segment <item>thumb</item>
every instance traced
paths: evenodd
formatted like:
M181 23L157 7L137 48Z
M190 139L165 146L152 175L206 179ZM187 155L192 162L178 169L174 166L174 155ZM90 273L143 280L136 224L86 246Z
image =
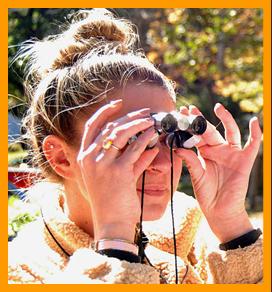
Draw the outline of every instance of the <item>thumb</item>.
M192 182L194 183L200 180L200 178L204 175L205 171L205 163L202 157L198 156L194 151L182 148L175 150L176 155L183 159L185 162L189 172L191 176Z
M134 172L137 180L141 175L149 166L158 154L159 150L156 146L155 148L150 149L143 152L138 160L134 165Z

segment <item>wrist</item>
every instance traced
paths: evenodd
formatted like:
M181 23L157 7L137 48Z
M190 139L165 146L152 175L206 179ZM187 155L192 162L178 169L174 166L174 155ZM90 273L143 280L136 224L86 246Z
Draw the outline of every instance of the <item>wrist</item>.
M115 238L111 238L113 239L107 238L109 239L101 239L97 241L92 243L92 247L95 251L112 250L117 250L129 252L133 254L138 255L139 250L137 245L133 242L131 242L126 240Z
M127 241L132 242L134 242L135 234L135 230L136 222L135 224L131 223L117 222L112 222L114 223L100 224L95 229L94 236L94 240L97 241L107 238L116 238Z
M221 243L227 242L232 240L245 234L253 230L254 229L252 224L245 210L244 214L230 218L224 218L219 220L215 220L216 224L214 224L211 227L214 233Z
M254 229L249 232L246 233L241 236L234 239L228 242L222 243L219 246L220 249L225 251L239 248L243 248L251 245L257 241L260 236L261 236L262 232L260 228L256 229Z

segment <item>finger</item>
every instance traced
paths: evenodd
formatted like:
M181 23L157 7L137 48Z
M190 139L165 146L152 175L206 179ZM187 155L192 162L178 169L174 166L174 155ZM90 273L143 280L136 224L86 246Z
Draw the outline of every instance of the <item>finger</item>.
M136 139L132 144L128 145L121 157L117 160L122 163L127 163L131 164L135 163L146 149L147 146L154 135L155 133L156 135L154 128L152 127L147 130Z
M207 159L215 162L220 160L220 161L224 160L224 148L226 147L225 144L220 144L218 145L211 146L209 145L204 145L200 148L198 149L198 153L200 154L202 159ZM219 153L221 154L216 154Z
M191 177L193 183L196 183L201 179L205 172L205 165L204 160L201 160L201 159L194 151L186 149L176 149L175 151L176 155L183 159L185 162Z
M81 147L81 151L85 151L90 145L96 136L98 132L94 130L96 129L100 129L105 122L106 122L108 118L120 110L122 104L122 100L115 100L104 106L103 106L93 114L91 118L85 123L85 127L82 139Z
M190 105L189 108L189 115L203 116L202 114L196 106L192 105ZM200 147L207 144L203 139L201 135L200 137L200 142L196 144L198 145L195 146Z
M187 107L185 106L181 106L180 109L180 113L184 115L189 115L189 111Z
M139 178L145 170L149 167L152 162L156 157L159 152L159 148L158 147L154 147L154 148L147 150L142 153L137 161L135 162L134 167L134 171L136 179L137 181Z
M243 151L245 155L252 164L253 164L258 153L259 149L262 139L262 132L260 128L259 122L257 117L254 117L250 120L249 125L249 136L247 141L243 149Z
M201 112L199 111L197 107L193 105L189 105L188 115L198 115L196 116L200 115L203 116ZM200 147L207 144L203 139L201 135L200 137L200 142L195 145L198 147Z
M223 105L219 103L217 103L214 108L215 113L217 117L221 120L225 130L225 139L229 144L237 146L241 149L241 136L239 128L233 117L229 111L225 109Z
M123 125L129 122L142 117L145 116L149 116L150 112L150 108L145 108L140 110L129 113L126 115L114 121L107 123L105 127L101 130L100 134L96 137L93 143L88 148L88 153L93 153L93 155L97 155L101 150L103 143L105 140L112 132L116 127Z
M139 110L131 112L120 118L107 124L106 128L113 128L118 126L129 122L130 121L140 118L145 117L149 117L150 115L150 108L144 108Z
M226 142L219 132L217 131L216 127L209 122L207 120L207 128L205 132L201 135L202 140L207 144L212 146L214 145L225 144Z
M149 118L145 118L139 119L134 120L114 128L110 135L108 136L108 140L112 140L114 144L120 148L122 148L126 146L128 142L129 139L133 136L145 130L146 130L153 125L154 125L154 121L150 116Z
M106 150L105 160L106 158L109 162L116 158L120 155L119 151L115 151L123 148L128 145L128 140L133 136L145 130L146 130L153 125L154 125L154 120L151 118L144 118L142 119L138 119L125 124L115 128L114 129L111 133L104 141L100 141L98 145L107 144L107 141L111 141L111 144L115 147L111 147ZM154 129L152 126L152 128L154 134Z
M193 105L190 105L189 108L189 114L192 115L199 115L203 116L203 115L197 107Z

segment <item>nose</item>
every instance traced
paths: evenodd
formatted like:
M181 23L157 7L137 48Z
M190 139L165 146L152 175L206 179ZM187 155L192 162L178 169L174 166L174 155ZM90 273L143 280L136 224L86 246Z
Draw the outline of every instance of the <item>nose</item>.
M159 148L159 152L155 158L147 169L147 170L155 172L166 173L168 173L169 172L171 168L170 151L169 149L166 149L166 147L161 145L157 145ZM160 144L159 142L158 144Z

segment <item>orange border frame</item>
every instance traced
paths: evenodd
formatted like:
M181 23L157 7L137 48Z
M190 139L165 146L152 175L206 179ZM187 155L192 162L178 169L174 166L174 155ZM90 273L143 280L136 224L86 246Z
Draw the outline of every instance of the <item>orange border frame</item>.
M149 285L146 287L137 287L137 285L94 285L90 287L85 285L77 285L76 289L80 291L92 289L102 290L111 289L121 291L128 289L130 290L145 289L157 290L166 289L172 290L180 288L187 291L195 291L200 288L203 291L229 291L229 290L242 292L259 291L263 291L267 292L271 291L271 182L271 86L271 0L208 0L204 1L198 0L191 1L179 0L168 1L152 0L147 1L139 0L131 6L126 1L122 0L109 1L105 0L103 2L95 0L91 1L83 0L78 0L75 2L68 0L42 0L38 1L32 0L14 0L12 1L2 0L0 6L1 36L2 44L0 48L1 67L0 71L1 85L0 89L2 98L0 107L1 131L2 136L7 137L8 132L7 127L8 87L8 60L7 56L8 30L8 8L27 8L31 7L40 8L48 7L53 8L90 7L103 7L126 8L165 8L169 7L200 8L263 8L264 12L263 28L264 34L264 52L263 61L264 69L263 73L264 87L264 167L264 275L264 283L257 285L246 285L242 284L236 285L231 284L223 285L185 285L181 286L171 285ZM6 137L0 144L1 157L0 162L1 166L0 171L0 187L2 200L0 206L1 210L0 214L1 218L0 222L1 234L6 234L1 240L0 275L0 287L6 290L16 290L29 291L35 289L35 291L44 289L69 291L75 288L70 285L8 285L7 282L7 206L7 172L8 158L2 154L7 152L8 143Z

